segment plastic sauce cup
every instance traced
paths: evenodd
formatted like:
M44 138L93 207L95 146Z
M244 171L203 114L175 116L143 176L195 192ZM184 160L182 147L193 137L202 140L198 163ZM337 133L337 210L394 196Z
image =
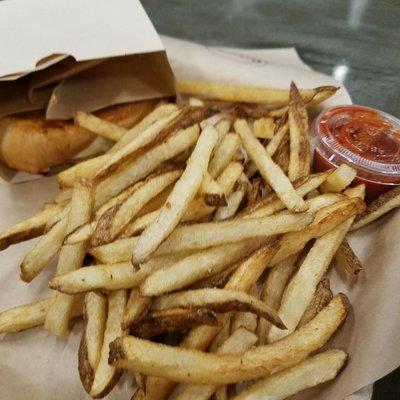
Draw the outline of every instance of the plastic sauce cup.
M314 160L316 171L324 171L328 169L337 167L343 163L347 164L357 170L357 177L352 184L365 183L367 200L372 200L382 193L400 184L400 120L386 113L370 108L353 105L335 107L323 112L317 117L314 127L317 137Z

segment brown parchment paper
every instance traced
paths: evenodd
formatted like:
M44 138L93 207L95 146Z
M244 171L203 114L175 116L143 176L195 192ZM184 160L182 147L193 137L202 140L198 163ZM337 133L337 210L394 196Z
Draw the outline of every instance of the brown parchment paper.
M349 365L335 381L303 394L297 399L339 400L388 373L400 364L400 320L397 315L400 304L400 249L397 243L400 212L396 211L350 236L350 242L363 263L364 269L356 283L351 281L336 268L330 271L333 290L345 292L350 298L353 308L345 324L327 347L338 347L350 352ZM81 322L76 322L70 334L63 338L57 338L40 327L16 334L0 335L0 400L37 400L79 400L88 399L81 385L77 370L77 353L82 327ZM210 80L207 64L219 65L219 77L225 69L227 77L242 71L243 80L236 78L235 82L247 84L246 76L251 76L251 84L259 79L259 84L265 84L266 80L278 82L277 87L282 87L293 78L301 80L301 86L310 87L315 79L320 84L332 84L332 78L317 74L301 63L293 49L251 52L229 49L210 49L166 38L166 45L171 62L179 78L186 78L190 73L187 54L196 62L196 76L201 77L201 69ZM19 280L19 264L36 239L14 246L0 253L1 272L0 287L0 310L48 296L47 282L54 272L54 263L28 285ZM43 202L48 201L56 190L56 178L44 178L38 181L12 185L0 181L0 230L5 228L41 209ZM132 374L126 373L107 399L129 399L133 391ZM331 105L351 102L347 92L343 89L339 95L331 100ZM279 59L284 60L284 65L279 66Z

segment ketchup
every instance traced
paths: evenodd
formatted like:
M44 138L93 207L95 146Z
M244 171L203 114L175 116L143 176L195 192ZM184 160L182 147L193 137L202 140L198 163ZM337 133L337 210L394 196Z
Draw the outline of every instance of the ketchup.
M317 119L315 128L319 139L316 148L314 161L317 170L321 171L338 166L343 163L348 164L357 170L357 177L354 183L366 183L367 199L372 199L396 185L400 184L400 122L390 115L369 108L357 106L341 106L323 112Z

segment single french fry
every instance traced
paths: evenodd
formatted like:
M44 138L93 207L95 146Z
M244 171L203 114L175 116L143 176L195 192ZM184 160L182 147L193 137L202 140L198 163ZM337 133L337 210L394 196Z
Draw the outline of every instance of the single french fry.
M193 199L201 184L202 177L207 169L211 153L218 139L218 132L211 126L207 126L202 132L184 171L167 200L156 220L143 231L132 253L132 262L137 263L142 261L149 257L172 231L179 222L188 206Z
M328 278L323 278L318 284L314 293L313 297L310 302L305 311L298 325L300 327L304 325L314 318L332 299L334 297L330 288L330 283Z
M240 242L206 249L188 256L168 267L154 272L145 279L140 288L142 294L148 296L153 296L163 294L189 285L204 278L215 274L221 271L234 262L235 262L259 246L259 241L255 240Z
M284 136L281 142L275 152L273 157L272 158L275 163L280 167L285 174L288 174L289 167L290 161L290 139L289 134Z
M0 333L13 333L18 332L38 326L43 325L48 308L51 302L50 298L15 307L1 312L0 315ZM71 316L72 318L82 316L82 303L80 298L76 298L73 305Z
M225 289L209 288L205 289L189 290L162 296L155 299L152 304L152 310L159 311L172 308L204 308L222 312L230 311L234 310L239 311L248 311L258 315L266 319L279 328L285 329L284 325L280 319L276 318L276 312L271 308L253 296L243 292L230 289Z
M68 218L67 233L90 220L92 213L94 196L92 184L83 179L78 182L75 185L71 201L71 210ZM57 335L64 335L67 331L74 297L57 292L53 292L51 304L48 310L44 327ZM61 249L58 261L56 275L60 275L77 269L81 267L86 250L86 244L85 242L73 245L64 245Z
M294 271L296 266L296 261L298 257L298 253L288 257L279 263L273 268L270 269L268 276L263 286L263 290L261 299L268 305L275 310L279 310L281 299L287 283ZM260 345L265 345L268 332L272 325L265 319L259 319L257 327L257 333Z
M357 276L361 272L363 268L361 262L351 247L346 238L345 238L341 244L338 250L335 255L336 262L340 267L344 268L346 272L353 276Z
M211 158L208 170L211 176L215 178L226 168L233 158L239 148L240 144L240 140L237 134L233 133L228 133L220 142L215 149L213 157Z
M237 120L234 125L236 130L241 138L242 142L248 153L250 158L257 166L262 176L274 190L282 201L287 207L289 209L296 212L304 211L307 209L303 199L299 196L286 176L278 166L274 163L261 144L252 134L250 128L245 120Z
M355 214L346 219L345 221L316 240L297 272L290 281L283 294L281 304L279 310L279 316L284 320L287 328L284 333L273 326L269 332L268 337L270 343L278 340L294 331L298 325L302 317L311 301L318 284L327 270L333 258L354 220ZM356 199L361 200L358 196Z
M268 154L272 157L275 153L282 142L289 132L289 128L288 123L283 123L279 128L271 139L268 143L266 147L266 150Z
M116 142L121 139L123 135L127 132L127 129L123 127L109 121L100 118L92 114L81 111L77 111L74 116L74 120L77 125L97 134L98 135L110 140Z
M264 88L256 87L237 86L232 84L200 81L178 81L178 90L183 93L203 98L219 100L227 102L238 103L242 102L247 103L280 105L287 105L289 101L289 91L285 89ZM316 97L317 93L326 96L328 91L335 93L338 88L330 87L324 87L324 92L319 88L304 90L300 91L302 97L306 102Z
M150 307L151 303L151 298L147 297L141 296L139 289L132 289L125 309L122 321L122 325L123 329L128 329L132 325L142 320L147 313Z
M54 205L53 207L47 208L30 217L0 233L0 250L3 250L7 248L11 245L42 235L49 220L53 217L58 217L64 206L62 205Z
M199 135L199 126L196 124L167 138L164 142L149 150L129 164L119 169L114 173L99 184L96 191L95 207L96 209L118 194L126 188L136 182L144 178L165 162L171 159L189 148L195 144Z
M204 107L204 103L201 99L193 97L190 97L188 101L190 106L203 107Z
M288 369L265 378L246 389L232 400L249 400L264 399L283 400L288 398L303 390L334 379L344 366L347 359L347 355L343 350L329 350L311 357Z
M266 139L271 139L274 135L275 124L273 118L269 117L261 117L263 118L256 119L253 124L253 129L254 133L257 138Z
M48 232L44 234L31 250L27 254L24 258L20 266L21 271L20 276L23 281L29 282L34 278L49 264L51 260L57 253L61 249L67 229L68 221L68 214L55 224Z
M185 225L177 227L155 252L156 255L170 254L176 252L198 250L225 244L243 241L252 238L264 238L292 231L299 231L303 229L313 221L314 216L312 213L292 214L282 213L267 217L246 219L234 219L227 221L223 221Z
M125 290L110 292L107 297L108 299L108 308L107 319L104 334L104 338L101 349L100 356L97 367L94 374L93 383L90 390L90 396L93 398L101 398L108 394L117 383L122 373L123 372L108 363L109 347L114 340L126 333L121 327L124 309L126 304L127 294Z
M151 375L155 375L181 382L201 384L227 384L250 379L257 379L295 365L308 357L309 354L324 345L345 319L348 311L348 300L345 295L339 294L310 322L284 339L270 345L260 346L237 355L224 355L208 353L163 345L129 336L119 338L111 344L109 360L110 364L118 368L130 369Z
M308 116L306 107L306 103L302 100L301 96L294 82L292 82L290 88L290 96L288 116L288 121L290 136L290 154L288 172L288 176L291 181L310 175L311 159L311 150L309 138L309 131Z
M332 192L340 192L350 185L356 176L357 173L355 169L345 164L341 164L327 179L321 186L320 188L323 193Z
M104 335L107 313L107 299L101 294L94 292L90 292L85 295L84 317L86 321L85 329L82 336L78 353L78 370L82 384L87 393L89 393L93 384L94 374L99 362Z
M382 194L376 199L370 203L364 213L360 214L356 219L351 229L353 231L359 229L364 226L374 221L385 214L394 209L400 206L400 187L396 187L387 192Z

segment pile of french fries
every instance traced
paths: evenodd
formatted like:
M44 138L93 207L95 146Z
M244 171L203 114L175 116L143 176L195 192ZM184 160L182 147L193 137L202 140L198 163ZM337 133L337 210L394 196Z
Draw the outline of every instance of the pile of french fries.
M336 88L328 86L300 92L294 84L287 90L245 88L200 82L181 82L179 86L187 95L181 105L162 103L129 131L84 112L77 112L75 123L114 143L105 153L78 163L58 175L60 191L42 211L0 234L0 249L34 237L42 236L21 262L21 279L29 283L58 256L57 268L49 284L52 297L4 311L0 315L0 332L16 332L41 325L56 335L65 335L73 318L83 316L85 325L78 353L79 373L84 389L93 398L101 398L110 392L125 370L132 371L137 387L132 399L217 399L284 399L302 390L333 379L345 365L347 354L342 350L334 349L315 354L325 344L344 321L350 307L344 294L333 295L326 274L335 258L338 266L355 276L363 267L346 240L346 234L367 224L400 204L400 189L389 192L366 208L363 185L350 187L356 172L346 165L326 172L312 174L308 108L335 94Z

